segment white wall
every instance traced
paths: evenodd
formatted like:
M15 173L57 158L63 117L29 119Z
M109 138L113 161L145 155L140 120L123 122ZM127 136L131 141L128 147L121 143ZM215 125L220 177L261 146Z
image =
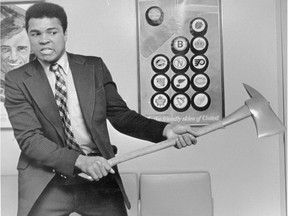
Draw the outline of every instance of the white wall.
M198 139L198 145L183 150L169 149L124 163L119 166L121 171L130 172L169 171L197 171L202 170L210 172L212 183L212 191L214 199L214 216L284 216L283 205L283 193L284 189L281 185L280 177L284 167L280 164L280 153L281 135L262 139L257 139L253 121L248 119ZM248 97L241 83L246 83L254 87L270 101L272 107L277 113L281 113L280 80L279 62L278 58L276 18L278 13L276 6L278 0L222 0L224 56L224 66L226 113L229 114L242 105ZM118 85L119 91L130 107L138 111L137 62L136 6L135 1L119 0L80 0L52 0L65 8L69 18L68 37L68 48L70 52L101 56L106 63ZM17 148L11 130L1 131L1 143L2 173L10 173L12 169L16 174ZM119 147L119 154L143 147L151 143L134 139L120 134L110 127L111 141Z

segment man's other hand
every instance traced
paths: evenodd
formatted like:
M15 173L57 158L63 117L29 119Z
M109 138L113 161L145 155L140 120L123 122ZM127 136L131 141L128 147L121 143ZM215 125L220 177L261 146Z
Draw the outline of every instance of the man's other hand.
M194 135L195 135L195 132L189 125L185 124L179 124L171 123L166 126L163 131L163 136L167 138L168 139L176 138L176 142L175 147L179 149L183 147L189 146L193 144L194 146L197 142L197 140Z

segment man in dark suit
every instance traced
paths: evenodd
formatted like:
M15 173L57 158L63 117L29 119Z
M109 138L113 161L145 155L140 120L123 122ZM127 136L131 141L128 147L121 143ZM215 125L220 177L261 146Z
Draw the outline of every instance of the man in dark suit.
M26 29L28 33L32 50L37 58L33 61L9 73L6 78L6 93L5 106L8 112L15 136L21 150L18 166L19 174L19 193L18 216L53 216L68 215L72 212L77 212L82 215L121 216L127 215L124 201L129 208L130 204L126 195L116 166L112 168L107 159L114 157L116 153L116 147L111 145L106 124L106 118L119 132L138 138L158 142L168 138L178 137L175 146L179 148L197 143L192 130L188 125L180 124L169 124L148 119L129 109L119 94L108 70L101 58L71 54L66 52L67 28L67 18L64 9L58 5L42 2L34 5L26 11ZM81 171L92 177L93 181L89 181L78 176Z

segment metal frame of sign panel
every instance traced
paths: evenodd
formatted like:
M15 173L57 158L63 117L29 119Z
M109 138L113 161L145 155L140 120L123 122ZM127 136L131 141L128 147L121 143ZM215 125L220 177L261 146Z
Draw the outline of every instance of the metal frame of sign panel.
M139 64L138 68L139 76L139 112L146 117L166 122L181 122L190 124L193 126L202 126L219 120L225 116L224 83L222 37L221 5L219 0L137 0L138 36L138 58Z

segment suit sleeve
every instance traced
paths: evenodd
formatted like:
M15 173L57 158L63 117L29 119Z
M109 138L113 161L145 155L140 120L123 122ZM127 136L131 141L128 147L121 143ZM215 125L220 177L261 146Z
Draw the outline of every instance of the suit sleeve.
M52 141L52 139L47 138L42 127L42 126L37 117L32 99L27 99L27 92L25 92L25 88L22 81L19 81L18 74L11 72L8 73L6 77L5 96L5 106L7 110L9 118L13 128L15 137L23 154L30 159L29 160L54 169L58 172L67 175L73 175L75 162L79 155L77 152L64 148Z
M130 110L125 102L119 94L117 90L116 84L114 83L111 75L105 64L104 64L102 60L103 81L106 94L107 116L113 127L120 132L133 137L146 140L153 142L159 142L165 139L162 134L165 127L168 123L160 122L155 120L149 119L143 116L132 110Z

